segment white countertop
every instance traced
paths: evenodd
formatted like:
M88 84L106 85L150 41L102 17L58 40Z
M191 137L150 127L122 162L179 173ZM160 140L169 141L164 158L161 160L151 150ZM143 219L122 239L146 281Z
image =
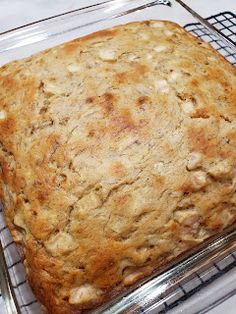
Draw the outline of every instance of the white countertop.
M68 1L62 0L23 0L0 0L0 32L2 32L21 25L40 19L64 12L92 4L97 2L101 2L101 0L66 0ZM236 12L236 0L185 0L185 3L192 7L198 13L205 17L221 12L226 11ZM236 295L235 295L208 312L208 314L236 314ZM4 314L3 305L0 297L0 314ZM188 314L187 312L182 314Z
M55 0L57 1L49 0L10 0L0 0L0 32L40 19L81 7L100 2L103 0ZM236 0L185 0L184 2L190 6L204 17L217 13L224 11L236 12Z

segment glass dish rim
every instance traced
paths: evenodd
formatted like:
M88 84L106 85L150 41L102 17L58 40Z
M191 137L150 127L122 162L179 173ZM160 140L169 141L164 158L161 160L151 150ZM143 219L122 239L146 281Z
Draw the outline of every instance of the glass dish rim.
M76 9L68 11L41 19L7 30L0 33L0 53L6 51L1 49L1 42L3 42L10 37L15 37L19 36L21 32L26 32L32 33L35 27L39 28L45 23L55 23L59 20L65 19L69 19L75 14L80 14L80 15L91 12L95 10L99 10L109 5L114 4L118 4L125 5L129 3L135 3L141 0L104 0L101 2L97 3ZM138 10L142 10L151 7L159 5L171 6L173 2L174 3L178 4L196 20L210 32L216 36L220 39L236 53L236 45L234 41L226 36L226 35L211 24L208 21L195 11L182 0L143 0L144 4L138 5L131 10L122 12L122 14L119 14L109 17L113 19L132 13ZM50 38L50 37L59 35L59 32L54 34L50 34L47 38L43 38L36 41L30 42L30 44L42 41ZM81 26L87 26L98 23L102 21L108 19L106 18L89 23ZM28 44L22 44L20 47L26 46ZM65 32L72 31L72 29L70 29ZM10 49L18 48L16 47Z

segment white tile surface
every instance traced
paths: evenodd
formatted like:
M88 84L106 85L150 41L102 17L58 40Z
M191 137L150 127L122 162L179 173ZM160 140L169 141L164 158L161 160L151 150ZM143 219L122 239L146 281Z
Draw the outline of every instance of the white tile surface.
M40 19L74 9L102 1L88 0L87 1L81 0L66 0L68 1L60 0L14 0L0 0L0 32ZM236 12L236 0L186 0L184 1L192 7L198 12L205 17L217 13L224 11L229 11ZM208 314L236 314L236 295L229 299L208 312ZM0 297L0 314L4 314L4 306ZM187 312L182 314L188 314Z
M37 20L81 7L100 2L102 2L102 0L57 0L56 1L50 0L10 0L0 0L0 32ZM236 0L185 0L185 3L189 5L194 9L205 17L210 15L216 13L223 11L229 11L236 12Z
M226 301L222 303L213 309L207 312L209 313L206 314L235 314L236 312L236 295L234 295Z

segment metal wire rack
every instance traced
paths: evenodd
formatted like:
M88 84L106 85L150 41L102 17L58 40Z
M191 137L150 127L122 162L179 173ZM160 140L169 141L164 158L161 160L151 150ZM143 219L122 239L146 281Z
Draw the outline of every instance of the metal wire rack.
M226 47L223 41L213 34L200 23L193 23L185 25L185 29L193 34L198 37L208 42L226 58L230 62L235 65L236 63L236 56L235 52L230 47ZM225 12L212 16L208 17L206 20L220 32L229 38L236 46L236 15L231 12Z
M220 277L224 275L235 267L236 267L236 252L231 251L225 258L216 263L212 263L205 271L197 273L196 272L192 279L185 283L178 285L176 290L168 300L168 301L163 303L164 307L157 313L163 314L167 312L179 304L192 296L202 289L206 287ZM223 301L227 299L232 296L232 291L225 295ZM215 304L211 304L211 308L213 308Z
M3 210L0 206L0 237L6 262L7 270L11 279L11 283L16 297L19 308L15 313L27 314L32 313L37 314L41 312L39 304L35 298L28 285L24 268L19 254L8 229L4 221ZM232 270L236 265L236 251L233 250L216 263L209 264L207 269L196 273L186 282L182 282L176 286L175 290L171 292L170 296L154 308L152 312L151 310L147 313L159 313L163 314L171 310L177 306L182 302L188 299L199 291L213 282L218 278L223 276ZM236 54L230 47L226 47L223 41L213 34L200 23L186 24L185 29L203 40L208 42L223 55L233 64L236 65ZM224 12L210 17L206 19L212 25L235 43L236 41L236 16L231 12ZM1 293L0 294L0 314L2 314L3 303ZM232 291L225 295L224 300L231 296L236 291ZM140 314L144 311L140 308ZM210 307L214 307L213 303Z
M11 314L16 314L20 313L23 314L34 313L36 314L41 312L39 304L32 293L30 288L26 279L26 273L23 265L21 259L20 255L14 242L11 236L10 232L5 223L4 219L3 210L2 206L0 206L0 237L3 251L6 263L6 265L2 265L2 267L6 266L11 282L11 286L9 287L13 289L13 293L17 301L17 306L12 309L13 313ZM6 313L3 310L3 306L0 306L0 314ZM4 302L0 299L0 305ZM3 278L4 280L7 278ZM8 306L12 306L11 304Z

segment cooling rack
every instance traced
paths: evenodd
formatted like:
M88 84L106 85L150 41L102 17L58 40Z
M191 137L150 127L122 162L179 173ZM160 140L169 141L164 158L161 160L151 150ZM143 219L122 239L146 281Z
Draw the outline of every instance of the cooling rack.
M200 23L193 23L185 25L185 29L203 40L208 42L226 58L230 62L235 65L236 63L236 55L234 50L230 47L226 47L224 43L220 38L215 35ZM223 12L216 15L211 16L206 19L210 24L216 28L219 32L223 34L235 44L236 44L236 15L231 12Z

